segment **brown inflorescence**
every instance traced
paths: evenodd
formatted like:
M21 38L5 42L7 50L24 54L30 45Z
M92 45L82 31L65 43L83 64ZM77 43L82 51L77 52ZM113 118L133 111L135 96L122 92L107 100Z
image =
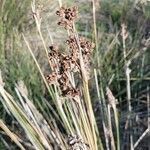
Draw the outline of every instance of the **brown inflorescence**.
M59 22L58 21L58 25L62 26L66 29L71 30L73 29L73 24L75 20L77 17L78 10L76 6L69 8L61 7L60 10L59 10L55 13L61 18Z
M79 90L75 88L75 86L71 80L70 82L71 78L70 77L72 72L80 72L80 60L79 47L81 50L85 67L87 73L90 67L90 59L92 52L94 48L94 44L90 41L83 37L79 37L78 42L77 41L76 37L73 35L72 34L66 42L67 46L68 45L70 52L68 55L64 54L59 51L59 47L55 45L50 46L49 49L50 49L49 56L49 60L51 65L52 71L52 73L46 77L49 84L54 84L58 85L62 93L62 96L70 98L74 98L77 96L79 96ZM63 19L68 22L73 22L77 16L77 9L76 7L70 8L65 8L63 7L58 11L55 13L58 15Z
M68 76L68 73L73 71L74 73L74 68L76 67L75 62L70 55L66 55L59 52L58 51L58 47L54 45L53 45L49 47L50 49L49 56L49 60L51 64L53 71L50 75L47 76L47 80L49 84L54 84L59 86L62 93L62 96L70 98L74 98L79 95L79 93L78 89L75 89L71 83Z
M93 50L95 46L94 43L90 42L90 41L83 37L79 37L79 45L81 49L83 59L85 68L87 71L88 74L89 72L90 65L91 55ZM67 43L69 47L71 50L71 56L73 60L79 64L79 48L77 44L76 38L74 36L70 36L68 40L67 39Z

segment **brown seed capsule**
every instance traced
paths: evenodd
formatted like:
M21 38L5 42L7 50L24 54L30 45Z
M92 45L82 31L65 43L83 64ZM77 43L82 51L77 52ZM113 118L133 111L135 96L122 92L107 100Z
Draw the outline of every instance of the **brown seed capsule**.
M75 36L69 36L69 38L66 42L68 46L70 51L69 55L63 54L59 52L59 49L57 45L52 45L48 48L50 49L49 55L49 59L53 72L49 75L47 77L49 84L57 84L59 87L61 91L63 96L67 97L74 100L77 100L80 93L78 89L75 89L74 81L70 81L72 80L72 72L79 72L81 68L80 65L80 51L81 49L85 69L87 72L87 76L90 71L90 57L94 47L94 44L90 41L83 37L79 36L78 43ZM75 20L77 17L77 7L73 7L69 8L62 7L56 13L60 18L60 22L59 20L58 25L62 26L67 29L72 30L73 28L73 24ZM74 78L79 77L78 73L76 77Z
M62 26L66 29L72 30L73 28L73 23L77 17L77 7L67 8L61 7L60 10L56 11L56 13L60 18L61 16L61 19L58 23L58 25Z
M46 78L49 84L56 84L57 82L57 75L54 71L53 73L47 76Z

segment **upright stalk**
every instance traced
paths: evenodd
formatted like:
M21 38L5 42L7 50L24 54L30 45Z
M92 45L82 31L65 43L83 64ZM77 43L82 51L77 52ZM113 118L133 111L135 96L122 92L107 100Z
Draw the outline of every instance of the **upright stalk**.
M97 60L98 66L98 68L100 64L99 63L98 50L98 44L97 35L97 31L96 18L96 5L95 0L92 0L93 16L93 20L94 34L94 38L96 49L97 58L96 56Z
M131 90L130 79L130 75L131 71L129 67L130 63L130 60L127 60L126 44L126 40L128 36L128 31L127 33L125 24L122 24L122 36L123 48L123 52L125 67L126 83L127 96L128 106L129 116L128 114L129 126L130 131L132 127L132 122L130 117L131 117L132 108L131 105ZM131 131L130 136L130 148L131 150L135 149L133 147L133 136Z
M87 73L85 69L82 55L81 47L80 47L78 34L76 30L75 25L73 25L74 32L75 36L79 51L80 57L80 64L83 83L83 90L85 102L87 104L88 114L90 121L92 131L93 137L95 148L95 150L97 150L98 149L97 144L96 129L95 131L96 125L96 123L94 113L92 107L90 96L89 91L88 82ZM103 148L102 143L100 138L100 146L102 150Z

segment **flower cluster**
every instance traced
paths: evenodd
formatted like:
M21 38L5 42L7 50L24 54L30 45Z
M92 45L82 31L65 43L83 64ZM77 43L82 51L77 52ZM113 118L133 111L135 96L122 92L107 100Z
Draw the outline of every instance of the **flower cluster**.
M74 97L79 96L79 91L76 87L75 84L72 79L72 72L80 72L81 67L80 66L80 53L79 49L81 49L82 54L85 67L88 73L88 71L90 64L90 57L92 53L94 46L94 44L85 38L81 37L79 37L78 42L74 34L72 34L66 42L67 46L68 44L69 52L71 52L67 55L60 52L58 46L54 45L50 46L49 48L50 50L49 55L49 59L53 72L49 75L47 77L49 84L54 84L59 86L63 96L71 98L76 98ZM77 13L77 9L76 7L65 9L67 8L62 7L59 11L55 12L62 18L67 22L71 22L72 23L76 17Z
M59 86L62 93L62 96L72 98L74 98L79 95L79 92L77 88L76 90L70 79L70 72L74 71L75 67L76 67L75 62L71 57L71 56L63 54L58 51L58 47L53 45L51 46L50 47L49 58L53 71L50 75L47 76L47 80L49 83L50 84L55 84Z
M88 144L83 141L78 135L70 135L68 138L68 143L70 147L70 150L79 150L77 149L88 150L90 148Z
M55 13L62 18L61 19L58 23L58 25L62 26L66 29L71 30L73 29L73 24L75 20L77 17L78 10L76 6L69 8L61 7L60 10L59 10Z
M85 68L87 72L89 72L88 69L89 71L90 65L90 58L93 50L95 46L94 43L93 43L89 41L85 38L83 37L79 37L79 46L78 45L75 37L74 36L70 36L68 40L67 39L67 43L72 52L71 55L73 60L76 60L74 61L79 62L79 47L81 48L82 55L84 63Z

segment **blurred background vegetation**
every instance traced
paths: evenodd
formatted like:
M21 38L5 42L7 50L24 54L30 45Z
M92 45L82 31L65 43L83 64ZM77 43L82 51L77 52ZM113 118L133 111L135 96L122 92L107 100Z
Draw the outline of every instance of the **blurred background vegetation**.
M133 131L135 136L139 136L144 130L147 123L147 115L146 111L147 107L147 89L149 89L150 83L150 2L137 0L96 0L96 16L98 49L98 53L93 53L93 68L100 69L102 77L100 81L104 90L109 85L119 102L120 120L120 128L124 129L125 119L127 115L126 81L124 69L123 50L121 32L121 24L123 23L127 26L128 38L126 41L127 59L131 61L130 67L131 71L132 106L133 110L132 118L135 122L134 127L139 131ZM34 62L29 53L26 45L22 37L22 33L26 36L31 46L43 72L45 74L49 73L48 64L44 52L41 41L38 36L37 30L33 18L31 8L31 0L1 0L0 3L0 68L7 89L15 98L14 86L17 82L23 80L27 88L30 96L35 102L38 108L38 99L48 98L48 95L46 89ZM68 35L57 27L56 28L57 19L54 15L59 6L58 1L50 0L39 0L36 2L40 8L42 19L42 31L47 47L51 45L50 38L50 34L55 42L59 40L60 46ZM77 27L80 34L94 40L94 34L92 14L92 4L90 0L82 0L76 1L70 0L66 0L62 2L66 5L77 5L79 8L79 18L77 23ZM0 116L13 131L13 118L8 115L2 105L0 103ZM94 108L97 103L97 98L94 93L95 89L92 80L94 78L94 74L90 80L90 89L92 94L93 104ZM138 148L146 150L150 137L146 137ZM0 149L5 149L5 144L2 137L6 135L0 134ZM120 133L122 138L124 133ZM139 121L135 121L138 117ZM12 142L12 149L14 146Z

